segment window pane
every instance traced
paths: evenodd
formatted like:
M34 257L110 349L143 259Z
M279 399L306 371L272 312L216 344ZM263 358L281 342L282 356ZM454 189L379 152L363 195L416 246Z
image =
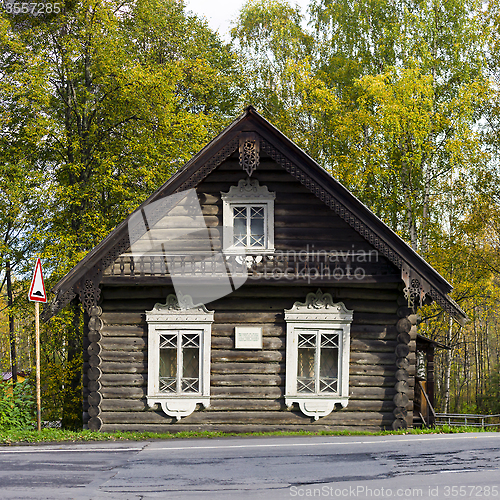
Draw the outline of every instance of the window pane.
M257 208L251 207L250 233L250 246L255 247L257 246L262 247L264 246L264 220L263 216L264 208Z
M246 221L247 215L247 207L245 206L236 206L234 207L233 208L233 213L234 219L245 219Z
M317 336L316 332L306 333L305 332L298 335L298 361L297 384L297 392L315 393L315 363L316 341Z
M176 392L177 390L176 384L177 376L177 348L167 347L160 349L159 385L159 392ZM160 343L164 336L160 335ZM177 335L175 335L175 340L177 339Z
M243 206L238 207L233 207L233 246L247 246L247 207Z
M251 218L254 219L259 219L263 220L264 218L264 207L251 207Z
M192 331L190 332L182 333L183 365L182 369L181 388L182 392L199 392L199 357L200 335L199 333Z
M199 348L185 348L183 351L183 375L181 381L182 392L199 392Z
M338 333L326 332L322 332L321 337L320 359L319 388L320 392L338 392L338 341L339 337Z
M198 348L200 345L200 335L196 330L193 330L189 331L185 331L187 332L182 334L182 342L181 346L183 349L186 348Z
M315 393L314 367L314 359L315 349L299 349L298 358L298 365L297 388L297 392L304 392Z

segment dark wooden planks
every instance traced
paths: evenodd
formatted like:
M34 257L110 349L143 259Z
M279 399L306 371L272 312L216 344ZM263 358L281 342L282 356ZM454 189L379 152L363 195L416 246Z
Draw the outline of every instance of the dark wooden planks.
M104 325L101 333L102 409L103 431L120 425L122 429L158 429L174 431L181 429L295 429L312 427L318 429L345 428L383 428L392 424L394 404L396 329L400 274L383 256L377 255L375 260L364 264L371 273L379 274L381 278L364 280L348 280L326 284L293 280L281 283L249 282L231 295L207 305L208 309L216 311L212 331L211 360L211 406L175 423L161 412L148 409L145 399L147 384L147 326L144 313L158 302L163 303L168 294L174 292L171 283L159 277L136 282L135 286L124 286L119 276L114 278L112 286L105 286L102 291ZM296 405L288 411L284 404L286 326L283 313L297 301L303 301L308 293L317 291L318 286L355 312L351 332L350 379L350 399L348 407L316 422L301 414ZM360 251L369 252L374 250L368 242L308 190L270 159L262 159L261 164L253 176L275 193L275 246L278 251ZM222 223L222 203L220 194L245 177L236 158L230 158L206 178L197 188L206 225L215 230L216 246L221 243L219 227ZM234 328L241 325L261 326L263 330L263 350L234 350ZM165 230L165 235L179 234L190 220L180 211L177 218Z
M311 418L297 411L198 411L182 419L182 423L199 425L214 424L236 424L271 425L275 424L286 425L303 425L311 422ZM391 420L392 412L345 412L340 410L320 419L323 425L333 425L337 424L344 425L354 425L366 422L382 424ZM174 423L176 419L167 416L160 411L147 411L143 412L104 412L101 417L104 423L112 424L121 423L138 423L149 424Z
M203 422L203 415L215 415L203 423L196 422L197 427L218 425L233 426L254 424L229 423L220 415L238 413L274 412L268 423L272 427L274 419L281 420L281 426L290 426L288 412L284 403L286 327L283 310L291 307L295 301L303 301L307 293L316 291L315 285L297 288L264 286L245 286L229 296L208 305L209 309L216 311L216 321L213 326L211 362L211 404L209 408L197 413ZM358 415L342 422L321 420L328 426L356 425L365 428L375 423L368 413L385 414L379 423L388 419L388 414L394 409L395 361L397 306L395 299L399 292L395 286L384 286L379 289L338 287L323 288L323 292L328 292L355 311L351 334L350 377L350 400L347 407L336 414ZM145 399L147 388L147 325L144 318L144 311L153 307L155 302L163 302L172 289L168 287L144 287L116 288L103 289L103 324L101 346L101 384L103 429L110 425L119 425L106 419L113 412L115 420L126 414L136 412L137 423L129 423L129 417L123 417L123 426L136 425L160 425L155 423L148 423L149 413ZM245 324L262 325L264 349L260 350L234 350L234 328ZM175 425L162 420L169 429ZM300 414L295 404L291 412ZM305 418L304 425L310 425L310 419Z

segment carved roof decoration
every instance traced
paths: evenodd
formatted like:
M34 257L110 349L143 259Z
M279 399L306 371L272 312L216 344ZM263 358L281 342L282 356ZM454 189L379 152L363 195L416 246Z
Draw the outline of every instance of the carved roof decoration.
M160 198L195 187L233 153L239 152L240 164L249 177L259 165L259 154L267 154L335 212L402 272L402 279L405 283L407 296L410 305L414 305L425 297L430 297L461 322L466 318L465 314L448 295L453 287L369 209L308 155L260 115L251 105L238 118L196 155L143 203L136 211ZM44 307L43 320L48 320L67 304L78 294L87 310L97 304L100 283L104 270L115 261L118 256L129 248L128 227L129 216L121 223L98 245L85 256L52 290L56 297Z
M347 313L353 311L348 311L343 303L334 303L331 294L322 292L319 288L316 293L311 293L307 294L305 303L296 301L290 310L285 310L289 312L296 312L314 310L324 310L331 309L335 312L342 312Z
M249 178L259 165L260 161L260 142L255 134L250 134L241 134L239 142L239 159L240 165L247 174Z

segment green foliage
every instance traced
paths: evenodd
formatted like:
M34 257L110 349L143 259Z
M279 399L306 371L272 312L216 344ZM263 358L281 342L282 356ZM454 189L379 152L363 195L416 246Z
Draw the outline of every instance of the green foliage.
M474 427L457 427L445 425L441 427L432 429L412 429L396 431L384 431L374 432L349 430L335 431L280 431L249 433L240 433L205 431L183 431L175 433L131 432L124 432L106 433L87 431L73 431L57 429L42 429L41 432L21 430L0 431L0 444L32 443L47 442L68 442L72 443L96 441L114 441L131 440L136 441L182 439L209 439L233 437L300 436L377 436L419 434L441 434L475 432L482 432L482 430ZM489 429L490 432L497 429Z
M52 119L47 128L47 140L44 150L54 167L52 206L45 224L47 245L44 254L57 271L53 278L60 277L86 253L108 234L119 222L206 143L234 106L230 85L234 74L232 55L203 22L185 12L183 4L172 0L146 0L124 3L82 0L69 12L31 30L21 37L34 64L42 54L49 63L46 68L47 91L50 97L43 110Z
M476 0L424 1L414 0L381 1L361 0L348 1L312 0L307 18L287 1L264 2L251 0L242 8L232 35L247 76L242 92L245 102L254 103L261 112L338 179L429 262L455 287L452 296L474 321L462 329L449 323L449 318L436 306L422 308L421 332L449 344L454 350L436 353L437 405L446 405L451 412L475 403L475 397L487 394L485 383L500 352L498 311L500 260L500 172L499 166L500 83L500 10L496 2L485 4Z
M233 53L203 21L186 11L184 3L173 0L135 0L125 1L79 0L66 5L60 14L39 19L11 16L0 10L0 219L0 294L3 287L3 268L9 259L18 272L29 270L35 251L42 257L48 290L120 222L209 141L234 112L237 99L235 83L238 78ZM42 327L42 386L45 418L60 420L69 428L81 427L81 330L82 312L79 308ZM17 280L18 315L31 327L32 317L26 301L26 281Z
M478 400L477 406L479 411L483 414L500 415L500 365L497 365L490 374L486 382L486 388L484 394L482 394Z
M0 430L4 431L10 429L28 429L33 427L36 417L36 403L33 394L33 390L28 380L12 385L13 384L0 383Z
M316 159L424 256L430 256L429 247L431 240L446 231L441 193L457 188L448 186L461 174L484 165L487 157L482 150L477 131L478 110L488 95L488 83L484 77L484 46L487 37L482 27L481 5L474 0L455 0L434 5L416 1L374 2L368 0L342 1L318 0L310 5L310 31L304 27L304 18L298 9L283 1L266 2L250 1L244 6L232 34L249 78L243 91L245 101L255 103L268 118Z

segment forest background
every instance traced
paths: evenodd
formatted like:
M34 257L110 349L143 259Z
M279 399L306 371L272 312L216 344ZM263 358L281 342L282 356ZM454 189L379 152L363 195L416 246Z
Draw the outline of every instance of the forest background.
M64 0L60 12L34 16L0 5L0 371L34 372L33 306L27 302L27 290L36 258L41 256L48 290L151 193L250 104L299 145L380 217L454 286L453 297L470 318L462 328L437 307L421 308L420 332L451 346L451 350L438 351L436 371L437 408L442 411L500 413L500 314L497 308L500 298L500 12L498 0L312 0L305 13L283 0L248 1L234 20L230 43L225 42L201 19L188 11L181 0ZM66 427L81 427L81 339L78 332L82 319L81 305L75 304L42 326L43 420L62 420Z

